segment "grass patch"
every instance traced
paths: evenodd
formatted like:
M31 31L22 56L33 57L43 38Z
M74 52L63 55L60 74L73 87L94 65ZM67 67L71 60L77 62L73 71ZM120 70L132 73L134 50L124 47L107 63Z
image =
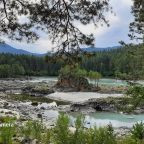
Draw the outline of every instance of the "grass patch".
M13 122L17 120L17 118L15 117L3 116L5 117L0 117L0 123L9 123Z

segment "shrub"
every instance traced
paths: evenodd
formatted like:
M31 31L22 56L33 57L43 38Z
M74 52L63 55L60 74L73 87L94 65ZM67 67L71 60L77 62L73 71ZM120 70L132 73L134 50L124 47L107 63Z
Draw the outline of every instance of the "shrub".
M132 136L134 139L143 140L144 138L144 123L140 122L142 123L136 123L133 127L131 131Z
M134 125L131 131L131 135L123 137L118 138L117 139L112 126L113 125L109 125L105 127L100 127L98 128L96 127L88 129L84 127L84 120L85 120L83 116L78 116L75 122L75 126L76 130L72 133L69 129L69 126L70 120L68 116L62 113L63 114L60 114L57 120L56 125L53 129L46 129L43 125L43 124L37 121L28 121L25 125L16 129L16 127L12 124L8 123L4 125L0 128L0 144L10 144L14 143L16 144L13 138L14 135L22 137L27 140L30 140L30 142L35 139L36 139L38 143L45 144L143 144L144 142L144 123L138 123ZM18 132L19 128L21 129L21 133L19 134L20 130Z
M75 144L85 144L86 142L86 132L84 128L84 117L82 116L78 116L75 122L76 131L74 133L72 137L72 142L70 143Z
M11 123L15 121L16 121L16 117L3 116L5 117L0 117L0 122L3 123Z
M32 126L32 122L30 121L28 121L25 125L20 128L22 135L26 138L24 139L29 139L31 135L32 131L32 127L30 126Z
M50 131L52 130L46 130L43 135L42 138L42 144L50 144L51 142L51 132Z
M13 124L8 123L6 124L4 124L0 129L0 142L3 144L12 144L12 139L15 134L15 126L11 125Z
M43 130L43 126L42 123L41 123L37 121L28 121L21 129L21 133L23 134L25 138L29 139L33 138L31 139L37 139L38 141L42 141L41 140Z
M41 139L42 134L43 130L43 126L42 123L41 123L37 121L33 121L32 124L32 138L36 139L40 141Z
M89 134L88 141L87 143L90 144L116 144L116 138L113 132L113 128L110 126L106 127L102 127L98 128L96 127L93 129L89 129L88 136Z
M70 142L70 136L71 134L69 128L69 123L70 121L68 116L63 114L62 112L61 116L60 114L57 120L56 125L57 126L55 126L53 134L55 143L58 144L69 144Z
M137 141L130 136L127 136L118 141L118 144L139 144Z
M128 89L126 95L127 93L127 97L128 95L131 99L130 103L133 104L134 108L135 108L141 104L142 103L143 105L144 101L144 87L140 85L135 85L133 86Z
M99 72L94 71L90 71L88 74L88 76L92 81L94 78L95 82L95 84L98 88L99 79L100 80L102 76Z
M75 65L67 65L62 68L61 67L60 74L62 76L69 76L82 77L86 77L87 75L87 71L85 69L79 68L81 67L77 64Z

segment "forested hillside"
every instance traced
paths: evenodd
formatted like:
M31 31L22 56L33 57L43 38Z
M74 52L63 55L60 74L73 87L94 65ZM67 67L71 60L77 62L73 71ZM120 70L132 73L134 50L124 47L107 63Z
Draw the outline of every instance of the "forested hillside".
M92 70L100 72L103 76L110 77L118 77L122 79L143 79L144 77L144 46L142 45L139 45L135 46L128 46L110 51L100 52L95 53L95 56L91 58L86 60L84 58L82 66L83 67L88 70Z
M39 57L27 55L22 55L4 54L0 54L0 77L16 77L22 75L36 76L51 75L58 75L58 70L60 66L59 64L49 64L45 62L45 58L43 57Z
M91 70L100 72L104 77L117 77L123 79L143 79L144 77L144 48L143 44L138 46L129 46L121 48L108 51L96 52L93 57L87 58L83 57L82 67L89 71ZM48 63L46 62L44 57L40 57L24 55L1 54L0 54L0 77L13 77L21 75L40 76L48 75L53 76L54 76L58 75L58 71L59 71L61 66L60 63L52 64L53 63Z

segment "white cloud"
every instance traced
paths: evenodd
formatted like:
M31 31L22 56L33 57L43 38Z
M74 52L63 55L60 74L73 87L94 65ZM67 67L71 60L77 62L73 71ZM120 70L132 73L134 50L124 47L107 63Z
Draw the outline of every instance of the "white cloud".
M39 39L35 44L37 48L38 46L40 50L44 52L46 52L51 51L52 47L53 47L51 41L47 38L41 39L43 38Z
M118 44L118 41L123 40L128 41L128 36L127 36L129 28L128 30L128 28L129 24L132 19L132 15L130 13L133 2L132 0L110 0L111 4L113 8L114 13L116 13L116 16L114 16L114 14L109 13L107 16L107 18L110 22L110 27L104 26L103 27L99 26L100 27L95 28L93 24L88 24L90 25L84 26L82 25L77 23L77 24L81 31L85 33L86 34L94 33L95 36L97 41L97 45L96 46L100 47L116 45ZM52 46L52 45L50 41L46 35L42 36L36 43L32 44L27 44L23 42L21 43L16 42L8 41L9 44L15 47L20 48L33 52L43 53L48 51L51 50Z
M100 36L104 34L110 30L111 28L112 27L118 24L119 22L120 24L120 17L116 16L118 15L114 16L114 14L110 14L112 13L108 14L107 18L109 21L109 23L111 27L108 28L106 25L101 26L101 24L98 24L98 27L95 27L93 23L86 25L86 26L81 24L77 24L77 27L85 34L89 34L93 33L95 35Z
M131 0L121 0L124 5L128 6L132 6L133 5L133 1Z

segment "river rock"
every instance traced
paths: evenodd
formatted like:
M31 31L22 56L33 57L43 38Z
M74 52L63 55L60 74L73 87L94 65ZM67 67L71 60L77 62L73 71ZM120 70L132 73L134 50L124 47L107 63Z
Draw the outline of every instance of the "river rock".
M71 104L70 110L74 112L77 111L84 111L84 110L92 112L91 111L91 110L100 111L113 112L117 112L119 111L118 107L119 105L123 106L122 103L123 99L122 101L122 98L114 98L111 97L107 98L101 98L89 99L88 101L84 102Z
M83 111L91 112L100 111L112 111L110 112L114 111L112 112L116 111L114 105L109 103L107 103L104 101L96 99L98 100L91 102L77 103L71 105L71 110L72 112Z
M5 109L0 109L0 117L6 117L6 116L10 117L14 117L18 119L20 118L20 114L16 111Z
M133 111L135 114L140 114L144 113L144 107L139 107L137 108Z
M121 128L116 128L115 127L114 132L118 138L119 136L120 138L130 134L131 129L127 127L119 127Z
M23 91L24 94L28 94L32 96L40 96L47 95L53 93L54 93L53 89L52 89L44 82L41 83L31 84L24 88Z

